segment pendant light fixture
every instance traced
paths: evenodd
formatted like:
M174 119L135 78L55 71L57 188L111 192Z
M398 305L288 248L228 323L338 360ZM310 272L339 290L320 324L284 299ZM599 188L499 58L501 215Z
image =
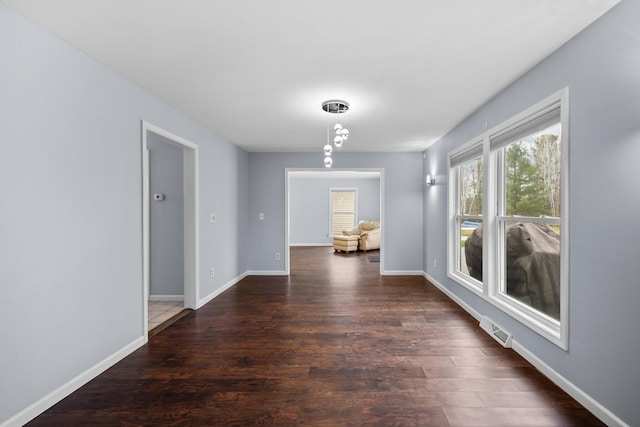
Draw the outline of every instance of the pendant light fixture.
M327 141L323 151L325 156L324 161L325 167L329 168L333 165L333 160L331 156L333 152L333 147L331 144L331 139L333 139L333 145L337 148L341 148L347 140L349 136L349 130L345 127L341 115L345 113L349 110L349 103L342 100L329 100L322 103L322 108L327 114ZM335 114L337 119L335 124L333 126L333 130L331 130L331 114Z

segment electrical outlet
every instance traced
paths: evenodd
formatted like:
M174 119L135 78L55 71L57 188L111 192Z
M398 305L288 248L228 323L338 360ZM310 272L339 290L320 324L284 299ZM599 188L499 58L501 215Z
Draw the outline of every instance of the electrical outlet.
M210 221L211 223L215 223L216 221L216 216L215 214L211 214L210 217Z
M275 257L276 260L280 260L280 256L281 257L279 252L276 252Z
M215 277L215 270L216 269L212 268L210 270L210 277L213 278Z
M436 258L434 258L433 263L433 268L436 269L437 269L438 262Z
M264 220L264 213L259 213L259 220Z

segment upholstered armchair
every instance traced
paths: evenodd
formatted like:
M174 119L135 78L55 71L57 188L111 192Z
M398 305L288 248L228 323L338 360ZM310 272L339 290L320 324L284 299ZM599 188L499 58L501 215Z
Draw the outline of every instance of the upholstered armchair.
M364 251L378 249L380 248L380 221L370 220L361 220L354 229L342 231L343 235L350 236L359 236L358 249Z

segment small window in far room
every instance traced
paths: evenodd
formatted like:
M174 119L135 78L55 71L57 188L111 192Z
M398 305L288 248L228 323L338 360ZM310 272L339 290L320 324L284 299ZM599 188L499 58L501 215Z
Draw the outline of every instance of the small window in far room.
M331 233L333 235L342 235L342 231L354 228L356 224L357 212L357 189L331 189L330 191L331 213L330 211Z

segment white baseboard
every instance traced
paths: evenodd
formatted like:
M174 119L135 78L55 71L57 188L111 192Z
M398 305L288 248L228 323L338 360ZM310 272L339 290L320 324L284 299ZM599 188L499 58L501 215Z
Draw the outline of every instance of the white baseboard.
M385 276L408 276L423 275L423 272L418 270L385 270L381 272L380 271L380 275Z
M247 271L246 275L255 276L288 276L287 272L283 270L282 271L272 270L266 270L264 271Z
M512 349L535 367L563 390L570 395L591 412L609 427L630 427L626 423L609 410L552 368L530 351L514 339L512 342Z
M332 247L334 243L328 242L330 243L325 242L323 243L290 243L289 247Z
M149 295L149 301L162 301L171 302L180 301L184 301L184 295Z
M217 289L205 297L200 299L197 304L196 309L200 308L231 287L236 284L243 279L249 274L243 273L230 281L221 287Z
M72 393L139 348L145 344L144 337L140 337L135 340L118 351L80 374L21 411L1 424L0 427L18 427L22 426L59 402Z
M257 275L274 276L287 276L288 274L284 271L248 271L233 279L220 288L216 290L200 300L197 305L196 309L200 308L231 287L246 277L251 275L253 276Z
M431 283L437 288L444 293L451 299L472 316L480 322L482 318L482 314L481 314L470 306L463 300L453 293L448 289L426 273L422 272L423 276Z
M526 348L515 339L512 340L512 349L535 367L563 390L570 395L602 421L609 427L630 427L627 424L581 389L560 374ZM444 293L466 311L480 322L482 315L429 275L423 272L424 277L436 287Z

